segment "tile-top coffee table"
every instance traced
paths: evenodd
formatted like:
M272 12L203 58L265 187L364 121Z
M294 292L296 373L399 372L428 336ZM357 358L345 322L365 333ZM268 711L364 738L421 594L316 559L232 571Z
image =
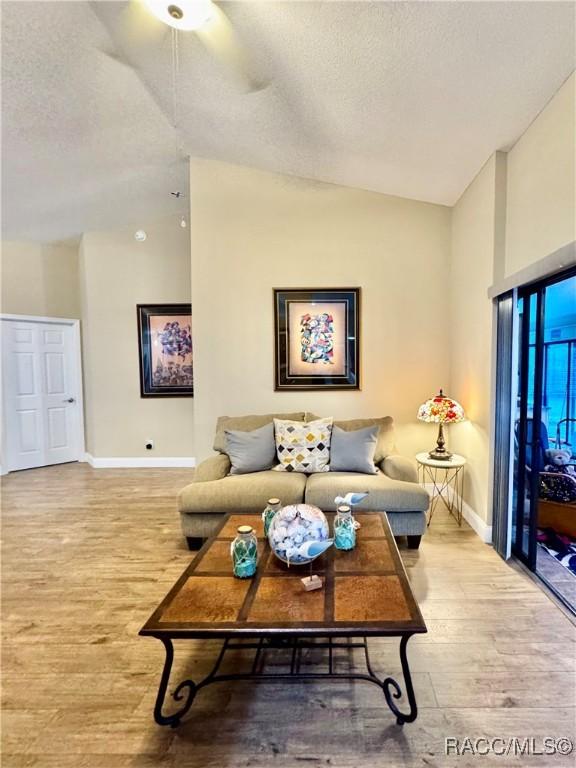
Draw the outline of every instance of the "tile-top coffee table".
M306 592L300 579L310 573L310 566L286 566L275 557L263 535L263 525L259 515L226 515L216 535L208 540L140 631L140 635L156 637L165 645L166 657L154 711L157 724L176 727L191 706L198 690L212 683L236 680L281 681L313 679L354 679L374 683L382 689L387 703L400 725L416 720L417 708L406 652L408 639L415 633L425 633L427 629L413 595L387 519L379 512L364 512L354 515L360 524L355 550L344 552L331 548L313 562L312 571L324 580L323 589ZM198 683L186 679L176 687L171 697L182 706L171 714L162 713L174 655L172 641L181 639L222 639L223 645L212 671ZM368 649L368 637L396 636L400 638L400 655L408 710L403 712L396 703L402 696L401 686L391 677L379 678L372 669ZM256 575L253 579L239 580L232 575L230 546L238 525L252 525L259 539L259 561ZM226 674L220 671L226 652L239 649L254 651L250 672ZM337 671L336 656L340 648L361 648L364 653L366 672ZM301 672L300 657L303 648L327 648L326 667L309 672ZM263 658L279 649L290 655L284 672L267 672L262 664ZM333 515L327 514L332 529Z

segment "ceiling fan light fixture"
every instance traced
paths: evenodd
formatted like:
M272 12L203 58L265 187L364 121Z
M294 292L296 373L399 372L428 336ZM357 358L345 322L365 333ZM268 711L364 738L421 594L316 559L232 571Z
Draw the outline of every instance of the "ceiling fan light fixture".
M167 10L170 16L175 20L179 21L183 18L184 14L182 10L179 6L174 5L170 5Z
M188 31L200 29L214 17L215 7L210 0L142 0L152 14L162 22L178 30Z

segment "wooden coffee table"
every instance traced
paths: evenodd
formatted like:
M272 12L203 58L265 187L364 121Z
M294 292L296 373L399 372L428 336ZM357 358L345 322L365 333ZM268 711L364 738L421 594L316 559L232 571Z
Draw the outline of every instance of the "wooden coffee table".
M209 684L233 680L288 681L326 678L369 681L380 687L399 725L416 720L417 708L407 657L407 642L414 633L426 633L426 627L412 592L394 539L386 517L379 512L363 512L354 515L360 524L355 550L344 552L331 548L313 563L312 571L325 581L322 589L306 593L300 579L310 573L310 566L286 566L275 557L263 535L263 523L258 515L226 515L216 535L208 540L140 631L140 635L156 637L165 645L166 655L154 711L157 724L176 727L190 708L198 691ZM182 706L168 715L163 710L174 654L172 641L181 639L221 639L223 644L212 670L202 681L183 680L173 691L172 698ZM379 678L372 669L368 650L368 637L396 636L400 638L400 655L408 711L401 711L395 702L403 696L400 685L391 677ZM259 565L254 579L240 580L232 575L230 544L240 524L251 524L259 537ZM336 658L341 648L360 648L364 654L366 672L336 671ZM251 671L225 674L219 670L228 650L253 651ZM301 650L312 647L327 649L326 668L311 672L301 672ZM267 672L263 660L278 649L290 655L284 672ZM327 514L331 527L334 515Z

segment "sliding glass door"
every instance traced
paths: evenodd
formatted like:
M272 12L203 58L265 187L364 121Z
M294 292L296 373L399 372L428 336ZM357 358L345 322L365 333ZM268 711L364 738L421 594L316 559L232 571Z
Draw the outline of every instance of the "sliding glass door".
M537 376L537 364L541 366L541 351L536 361L536 348L542 350L542 345L536 343L537 328L541 327L540 319L543 305L542 290L524 290L518 298L519 333L518 348L518 407L514 425L515 455L514 477L515 481L514 498L515 523L513 527L513 537L512 552L533 570L536 558L537 480L539 470L543 469L539 447L541 427L541 376Z
M512 552L543 579L568 603L576 597L576 269L562 275L518 290L518 338L517 403L514 421L514 463L512 515Z

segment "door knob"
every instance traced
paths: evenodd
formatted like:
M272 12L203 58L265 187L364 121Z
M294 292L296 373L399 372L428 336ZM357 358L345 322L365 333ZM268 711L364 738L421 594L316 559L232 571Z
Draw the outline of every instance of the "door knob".
M73 403L75 402L75 398L71 397L69 398L62 402Z

